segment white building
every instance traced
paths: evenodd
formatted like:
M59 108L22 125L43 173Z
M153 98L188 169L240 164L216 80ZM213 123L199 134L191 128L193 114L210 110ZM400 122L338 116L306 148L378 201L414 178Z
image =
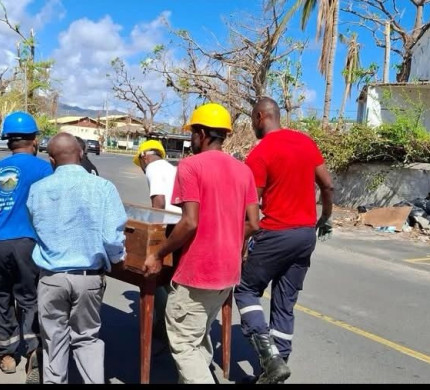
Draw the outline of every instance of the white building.
M61 132L67 132L75 136L78 136L85 140L98 140L99 142L101 136L104 129L104 125L100 122L91 118L87 117L71 116L63 117L51 120L48 122L56 124Z
M363 88L358 99L358 106L357 121L368 125L374 127L378 126L384 123L392 123L398 115L402 113L408 115L415 110L420 111L422 124L430 131L430 106L428 102L430 101L430 67L429 63L430 49L430 28L427 28L420 36L412 48L412 57L409 81L404 83L370 83Z
M430 132L430 106L428 102L430 102L430 82L422 82L400 83L374 83L366 85L362 90L358 99L358 105L357 122L364 123L372 127L377 127L384 123L392 123L399 114L409 115L414 110L421 110L421 122Z

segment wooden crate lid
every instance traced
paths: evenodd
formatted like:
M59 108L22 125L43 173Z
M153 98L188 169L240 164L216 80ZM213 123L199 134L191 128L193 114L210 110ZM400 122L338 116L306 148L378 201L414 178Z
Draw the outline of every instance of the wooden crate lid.
M124 203L124 207L127 215L129 219L147 223L148 224L176 224L181 219L181 214L161 209L158 209L138 204Z

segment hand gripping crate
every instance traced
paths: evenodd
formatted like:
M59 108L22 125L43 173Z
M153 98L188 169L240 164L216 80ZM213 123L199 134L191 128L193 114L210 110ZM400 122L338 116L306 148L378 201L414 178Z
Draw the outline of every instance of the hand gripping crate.
M125 229L126 240L125 243L127 253L124 264L125 268L133 272L139 273L143 274L143 263L148 255L156 252L166 238L166 236L173 227L181 218L180 214L160 209L125 203L124 205L128 218ZM171 253L163 259L163 265L169 266L173 266L173 258Z

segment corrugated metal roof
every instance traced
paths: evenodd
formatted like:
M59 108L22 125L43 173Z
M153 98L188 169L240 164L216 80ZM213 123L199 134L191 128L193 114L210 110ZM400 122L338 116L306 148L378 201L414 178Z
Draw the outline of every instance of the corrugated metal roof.
M77 121L81 120L88 117L74 116L64 116L66 117L61 117L56 119L52 119L48 121L51 123L57 123L62 124Z
M60 117L56 119L53 119L49 120L49 123L63 124L67 124L73 122L78 122L87 119L92 122L97 123L101 126L103 126L103 124L99 121L93 118L86 116L66 116L64 117Z
M98 118L101 120L111 120L118 119L127 118L130 116L126 115L107 115L109 116L105 116Z

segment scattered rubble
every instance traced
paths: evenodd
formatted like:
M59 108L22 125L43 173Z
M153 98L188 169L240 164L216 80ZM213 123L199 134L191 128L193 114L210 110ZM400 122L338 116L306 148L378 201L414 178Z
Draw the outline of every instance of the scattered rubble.
M402 227L402 231L397 232L394 234L388 234L382 231L378 231L373 227L363 223L363 213L361 213L356 209L337 206L333 206L333 213L332 220L334 228L343 231L350 231L371 233L380 236L395 237L413 241L424 242L430 242L430 229L423 229L419 223L414 223L412 226L407 223Z

